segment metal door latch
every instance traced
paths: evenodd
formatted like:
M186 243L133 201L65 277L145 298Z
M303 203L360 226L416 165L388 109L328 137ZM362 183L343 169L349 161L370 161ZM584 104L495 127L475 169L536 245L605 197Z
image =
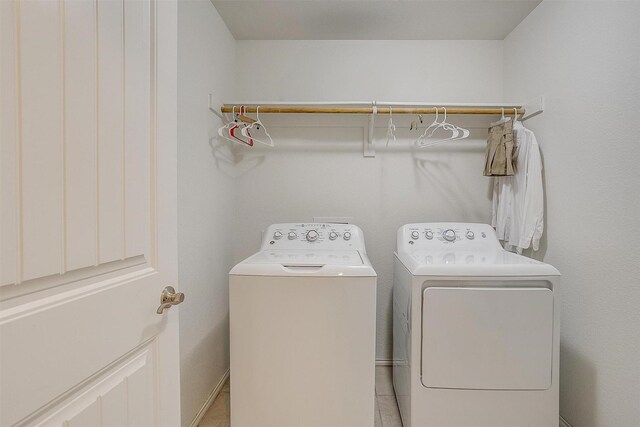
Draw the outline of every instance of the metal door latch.
M174 305L177 305L183 302L185 298L184 293L178 292L171 286L167 286L161 293L161 303L157 310L157 314L163 314L164 310L169 308Z

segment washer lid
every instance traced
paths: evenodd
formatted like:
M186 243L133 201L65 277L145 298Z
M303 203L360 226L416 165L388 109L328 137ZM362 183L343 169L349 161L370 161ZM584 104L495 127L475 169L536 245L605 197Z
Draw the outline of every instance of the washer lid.
M338 251L316 250L299 250L295 251L287 250L265 250L255 254L243 262L254 264L280 264L286 266L315 266L334 265L363 266L364 262L358 251Z
M229 274L234 275L294 276L364 276L371 277L376 275L366 255L358 251L300 250L280 250L272 249L258 252L235 266Z
M485 276L555 276L561 274L553 266L530 258L503 250L485 252L471 251L419 251L402 251L397 255L413 275L434 275Z

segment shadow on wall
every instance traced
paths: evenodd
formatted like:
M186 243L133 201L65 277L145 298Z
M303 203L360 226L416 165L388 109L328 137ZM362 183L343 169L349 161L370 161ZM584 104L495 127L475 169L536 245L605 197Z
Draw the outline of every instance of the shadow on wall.
M561 338L560 351L560 414L571 426L576 427L597 419L598 407L597 394L597 372L594 365L573 349L565 345ZM567 389L568 385L563 386L563 375L570 371L572 380L571 389ZM563 408L570 407L575 408L579 408L579 420L577 414L564 412ZM569 405L570 400L578 401Z
M253 169L264 161L265 155L253 152L248 152L241 147L237 146L230 146L230 143L216 135L209 138L209 144L211 152L217 167L224 173L232 178L236 178Z
M441 145L435 148L421 149L416 147L412 142L414 138L410 135L398 135L398 143L386 146L381 140L377 140L376 149L379 155L388 152L410 152L413 158L418 184L424 179L433 184L438 188L444 198L451 201L464 204L471 194L465 187L464 183L445 161L437 161L430 158L433 153L443 154L452 153L476 153L482 151L485 146L476 144L481 139L472 134L472 137L467 141ZM227 175L236 178L257 167L264 161L267 154L274 154L280 152L353 153L362 151L361 142L352 140L338 141L307 141L301 145L299 140L293 142L289 140L280 141L275 148L267 148L259 144L251 148L230 142L216 134L209 138L209 146L217 167ZM462 194L455 196L445 191L447 184L451 185L451 178L457 184L456 188L463 189ZM362 127L353 127L359 129Z
M472 193L465 184L463 180L452 169L448 162L428 158L428 154L419 153L415 151L412 154L417 178L420 183L420 176L431 184L432 188L436 189L440 200L447 205L455 206L459 206L467 213L472 213L474 217L482 217L485 213L474 206ZM454 187L457 191L449 191Z

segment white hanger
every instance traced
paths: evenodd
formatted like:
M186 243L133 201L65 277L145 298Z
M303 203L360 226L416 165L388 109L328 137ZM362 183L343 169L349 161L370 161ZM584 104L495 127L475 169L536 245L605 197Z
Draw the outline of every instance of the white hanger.
M260 106L257 106L256 111L256 121L245 127L241 129L241 134L246 137L250 138L254 141L258 142L271 147L274 147L274 143L268 132L266 127L261 121L259 115L259 110ZM255 126L257 130L261 126L265 133L268 138L268 141L263 141L258 139L254 136L252 136L247 132Z
M452 125L456 127L458 131L462 132L462 135L457 137L452 138L446 141L448 141L460 140L468 138L470 134L470 132L469 130L456 125Z
M444 129L452 131L452 135L451 137L439 140L421 140L418 145L419 147L423 148L448 142L457 140L466 139L470 135L470 131L466 129L450 123L446 122L446 108L442 107L445 111L445 117L442 122L438 124L426 138L430 138L438 127L442 127Z
M424 142L423 140L428 136L426 136L428 131L435 125L439 125L438 118L438 113L439 107L435 107L435 117L434 121L430 124L418 138L415 142L416 146L421 146L425 143Z
M427 137L419 142L418 146L422 148L442 142L453 140L458 138L461 129L456 126L449 123L446 120L447 115L445 107L442 107L444 111L444 117L442 122L438 123L431 131ZM451 136L447 138L439 140L432 140L428 141L427 139L431 138L435 132L435 131L440 128L453 132ZM426 135L426 129L425 132Z
M218 129L218 133L223 139L243 145L253 147L253 141L250 137L249 141L245 141L239 138L234 135L235 131L233 130L238 130L242 131L241 126L237 122L235 110L235 106L233 106L232 111L232 120L224 125ZM240 107L240 114L244 113L243 112L243 107Z
M443 120L440 125L433 129L432 130L428 137L432 137L436 130L440 127L444 129L452 132L452 136L444 139L440 141L442 141L455 139L459 136L460 132L459 128L456 126L447 122L447 111L445 107L443 107L444 112L444 116ZM438 141L433 141L436 142Z
M393 138L394 144L396 141L396 137L395 133L396 129L396 125L393 123L392 114L392 108L390 105L389 110L389 118L387 134L387 140L386 144L388 147L391 138Z
M456 127L457 129L458 130L462 132L462 136L449 138L450 139L445 139L437 141L430 141L423 144L423 147L438 145L443 143L465 139L470 135L470 131L464 128L455 125L451 125Z
M500 125L506 123L512 119L509 117L505 117L504 114L504 108L502 108L502 115L500 120L490 123L489 127L492 127Z
M235 125L235 106L233 106L231 120L229 121L219 128L218 127L218 132L219 136L230 141L238 143L240 142L233 139L229 136L228 131L232 124Z

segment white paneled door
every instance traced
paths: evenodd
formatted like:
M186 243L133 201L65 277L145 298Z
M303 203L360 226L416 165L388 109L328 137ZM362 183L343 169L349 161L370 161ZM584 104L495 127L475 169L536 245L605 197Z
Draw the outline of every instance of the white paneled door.
M163 288L177 285L176 222L176 2L167 0L0 0L0 180L0 425L95 426L179 426L178 306L157 313Z

